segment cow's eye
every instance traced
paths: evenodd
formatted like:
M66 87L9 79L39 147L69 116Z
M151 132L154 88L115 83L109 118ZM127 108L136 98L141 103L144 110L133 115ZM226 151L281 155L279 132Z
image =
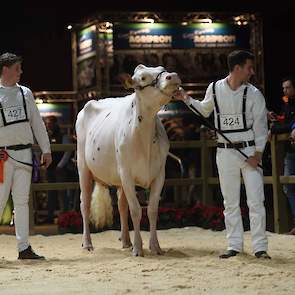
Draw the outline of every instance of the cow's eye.
M141 77L141 80L144 81L146 80L146 77Z

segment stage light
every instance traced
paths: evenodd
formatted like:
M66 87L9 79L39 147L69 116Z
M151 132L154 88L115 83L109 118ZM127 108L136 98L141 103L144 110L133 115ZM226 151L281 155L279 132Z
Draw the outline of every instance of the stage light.
M206 23L211 24L212 23L212 19L210 18L204 18L202 19L198 19L197 22L202 23Z
M139 22L151 23L159 22L160 19L158 15L155 13L140 12L131 16L132 21Z
M147 17L142 20L145 22L149 23L153 23L156 21L152 18Z
M253 17L252 15L244 14L246 15L241 15L233 17L234 23L238 25L239 26L243 26L248 24L250 19L252 18L250 17L254 18Z
M210 14L198 13L190 13L184 18L184 22L187 23L197 23L210 24L214 21L211 20L213 19Z
M37 103L35 104L43 104L43 100L40 98L36 98L35 102Z

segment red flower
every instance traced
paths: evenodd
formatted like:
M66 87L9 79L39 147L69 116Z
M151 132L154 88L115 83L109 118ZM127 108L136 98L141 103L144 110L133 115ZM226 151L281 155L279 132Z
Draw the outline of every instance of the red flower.
M58 226L61 228L73 228L78 230L81 227L82 223L82 219L81 214L75 211L67 211L69 212L65 212L59 215L58 220Z

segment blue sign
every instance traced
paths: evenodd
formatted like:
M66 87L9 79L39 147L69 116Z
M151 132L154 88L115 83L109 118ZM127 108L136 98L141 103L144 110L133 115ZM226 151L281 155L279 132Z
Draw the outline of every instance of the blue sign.
M72 108L71 104L63 103L43 103L41 104L37 104L38 109L43 119L44 118L49 116L53 116L56 117L59 123L62 124L72 124L72 119L73 121L72 114Z
M186 49L195 48L201 48L208 47L213 48L237 47L250 48L249 44L250 32L248 26L240 26L221 23L198 23L185 26L180 24L148 23L133 23L131 24L122 24L114 25L114 49L161 48Z
M172 48L173 36L174 31L173 26L169 24L165 24L141 23L133 23L131 24L124 24L114 25L113 31L114 33L114 49L125 49L136 48L134 49L143 48Z
M250 32L248 27L227 24L221 23L199 23L179 28L175 37L174 44L175 48L200 48L209 47L214 48L223 47L221 48L230 47L238 47L249 48L249 44Z
M97 26L93 25L89 27L84 29L78 33L78 37L77 44L78 48L77 49L77 57L81 57L82 56L86 58L89 57L90 52L95 54L96 46L95 41L96 43L96 27Z

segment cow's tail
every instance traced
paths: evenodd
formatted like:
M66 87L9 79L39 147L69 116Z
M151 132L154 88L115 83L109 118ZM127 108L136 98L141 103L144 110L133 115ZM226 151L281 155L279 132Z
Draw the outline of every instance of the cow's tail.
M90 216L90 221L94 224L97 229L100 229L111 226L113 223L113 210L111 197L108 188L98 183L95 183L95 186L92 195L91 205Z

